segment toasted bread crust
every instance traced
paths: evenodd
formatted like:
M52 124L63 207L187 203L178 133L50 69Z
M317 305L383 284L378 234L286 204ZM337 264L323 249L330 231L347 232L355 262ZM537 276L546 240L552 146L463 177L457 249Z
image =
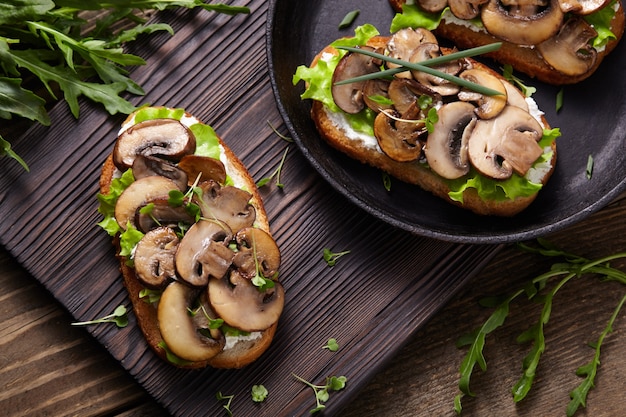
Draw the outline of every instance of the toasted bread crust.
M444 179L419 162L398 162L373 148L365 146L362 142L350 139L343 128L336 125L329 117L327 108L320 101L312 101L311 116L321 136L330 146L363 163L379 169L404 182L416 185L424 190L453 204L481 215L490 215L506 217L514 216L530 205L535 200L537 193L531 196L502 201L486 201L480 198L475 189L471 188L466 189L463 194L463 203L453 200L449 196L450 190ZM556 162L556 146L553 142L552 149L551 170L542 178L542 184L546 183L554 170ZM473 66L486 71L502 79L501 75L486 66L474 60L470 60ZM382 46L386 43L388 38L379 36L367 43L371 46ZM315 65L318 59L325 53L338 53L335 49L329 46L322 50L314 59L311 65ZM542 116L542 121L545 128L550 128L548 122Z
M156 305L148 303L139 297L140 292L145 288L137 278L134 269L126 264L127 258L120 255L119 237L114 237L113 242L119 263L124 285L132 304L137 323L146 341L152 350L161 358L169 363L166 350L160 345L163 341L158 325ZM277 328L276 322L272 326L262 332L260 337L251 341L238 342L233 348L223 351L209 360L184 364L173 364L179 367L192 369L210 366L216 368L240 368L253 362L270 346ZM256 221L259 227L271 235L268 218L255 182L251 177L243 164L219 136L218 138L225 154L231 165L245 182L247 191L252 194L251 202L256 210ZM117 170L113 162L112 153L106 159L102 167L99 183L101 194L108 194ZM132 115L124 122L128 123L131 119Z
M575 84L591 76L601 64L606 56L615 48L622 37L625 29L625 16L623 6L618 1L620 5L611 24L611 31L615 34L616 39L609 41L605 49L597 54L597 59L593 66L585 73L577 76L569 76L558 71L545 62L536 48L521 46L502 40L491 35L484 31L475 31L465 26L443 21L433 31L436 35L451 41L458 47L462 49L466 49L502 41L502 47L496 51L485 55L503 64L509 64L516 70L543 82L554 85ZM402 6L407 0L388 0L395 11L402 12Z

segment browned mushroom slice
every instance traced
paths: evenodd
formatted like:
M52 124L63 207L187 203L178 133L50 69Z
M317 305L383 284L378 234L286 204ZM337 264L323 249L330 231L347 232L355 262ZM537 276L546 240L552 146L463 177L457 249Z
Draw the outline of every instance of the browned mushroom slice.
M168 203L168 198L162 197L150 200L135 213L135 224L138 229L145 233L155 228L163 226L175 229L179 228L183 225L189 226L195 223L195 218L187 210L185 206L173 206Z
M567 20L559 32L556 36L538 45L537 48L546 62L558 71L570 76L575 76L584 74L595 64L597 57L597 52L588 41L598 34L583 18L575 17Z
M380 79L372 79L365 82L362 90L363 98L365 105L372 110L377 113L381 110L387 110L392 108L394 106L389 101L391 100L388 92L390 84L390 80Z
M420 156L422 149L422 145L420 141L420 136L424 134L424 120L419 120L403 121L395 120L386 112L381 112L376 117L374 123L374 133L380 147L383 152L392 159L401 162L407 162L416 160ZM414 109L418 106L413 106Z
M175 266L179 277L191 286L198 287L207 285L210 277L222 278L231 266L234 253L227 245L232 239L231 231L222 224L212 221L201 220L193 225L186 233L178 246L175 256Z
M447 96L459 93L460 87L456 84L436 76L421 71L414 70L410 71L416 80L442 96ZM439 45L432 43L425 43L416 48L409 62L418 63L430 59L438 57L442 55ZM433 67L433 68L451 75L457 75L463 68L463 63L459 60L455 60Z
M429 31L422 28L403 28L393 34L387 44L386 48L390 57L407 61L409 61L415 50L418 46L424 43L432 43L437 44L437 38ZM410 78L411 76L410 72L406 71L395 75L398 78ZM401 66L397 64L388 62L386 64L388 68L396 68Z
M157 313L159 329L168 349L177 356L185 360L197 362L209 359L221 352L225 344L225 339L221 332L208 330L208 325L202 323L201 318L208 309L197 311L194 317L190 316L189 309L193 308L199 292L180 282L171 282L163 292L158 305Z
M449 0L449 4L450 10L454 16L460 19L467 20L474 19L479 15L480 11L480 6L488 2L490 0Z
M388 92L389 97L392 101L395 109L399 114L404 114L418 101L420 97L425 95L433 98L433 102L441 102L441 96L426 86L412 79L400 78L396 78L390 83Z
M418 0L417 2L421 8L428 12L433 13L437 13L443 10L447 6L448 2L447 0Z
M509 82L502 82L505 88L507 93L507 105L511 105L516 106L522 109L527 112L529 111L529 106L525 96L521 91Z
M166 227L162 227L152 230L145 234L136 247L133 258L136 275L139 280L148 288L159 289L165 286L167 283L176 279L176 272L174 264L174 256L180 240L172 229Z
M250 202L252 196L248 192L232 186L222 186L214 181L209 181L201 184L202 193L202 197L199 205L202 212L202 216L208 219L216 220L227 225L234 234L243 228L252 226L256 218L256 211L254 207Z
M523 177L543 151L537 142L541 139L543 129L537 120L528 113L515 106L507 106L496 118L488 120L478 120L469 139L469 156L471 164L483 175L496 179L508 179L514 171Z
M158 176L148 176L135 181L121 193L117 201L115 208L115 217L120 227L125 231L129 222L133 226L135 226L135 217L137 210L148 202L160 198L167 198L170 190L179 190L178 185L168 178Z
M140 122L121 133L116 142L113 152L113 160L116 166L122 171L132 166L136 155L140 154L147 155L157 155L167 159L176 161L186 154L191 154L195 151L196 145L195 137L190 130L177 120L171 119L154 119Z
M279 318L284 306L284 289L280 283L276 281L274 287L261 292L251 281L241 276L237 271L232 271L229 278L217 279L210 279L208 287L208 295L210 304L218 315L229 325L244 331L262 331L274 324Z
M610 0L559 0L560 6L564 13L571 12L580 15L587 15L595 12L602 9L607 6L610 2Z
M221 184L224 184L226 180L226 171L224 165L220 160L210 157L195 155L186 155L179 161L178 166L188 175L188 185L192 185L198 178L200 176L199 182L213 180Z
M380 62L376 59L360 53L347 53L340 60L335 69L333 74L331 91L335 104L344 112L352 114L358 113L365 108L362 91L365 83L364 81L340 85L335 84L338 82L363 75L379 71ZM363 50L373 51L375 49L364 46Z
M249 279L253 278L258 272L265 278L272 278L278 271L281 261L279 248L274 240L268 233L261 229L249 227L241 230L236 234L235 238L238 250L233 260L233 264L235 265L242 276Z
M485 71L474 68L463 71L459 76L461 78L471 82L491 89L499 92L502 94L490 96L464 89L459 92L458 96L461 101L475 102L478 106L475 111L479 118L488 119L495 117L501 112L507 103L507 91L501 81L495 76Z
M186 189L188 180L187 175L184 171L175 165L167 161L160 158L148 155L137 155L132 165L133 175L136 180L144 177L156 175L162 176L170 179L176 183L179 187L182 190Z
M559 5L557 0L490 0L481 10L481 19L487 31L491 34L499 38L516 44L527 45L536 45L548 39L558 32L563 21L564 14Z
M451 179L459 178L469 172L468 145L469 137L476 122L473 104L457 101L443 105L438 111L438 120L434 125L433 131L428 136L424 150L428 164L432 170L444 178Z

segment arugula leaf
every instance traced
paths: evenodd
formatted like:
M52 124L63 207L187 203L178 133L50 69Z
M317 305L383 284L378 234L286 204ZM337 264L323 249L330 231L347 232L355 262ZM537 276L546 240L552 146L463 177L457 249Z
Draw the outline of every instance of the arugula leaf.
M22 78L14 78L0 77L0 111L5 119L11 119L11 114L19 114L28 119L37 121L44 125L50 125L50 119L44 107L46 101L32 92L21 87L22 82Z

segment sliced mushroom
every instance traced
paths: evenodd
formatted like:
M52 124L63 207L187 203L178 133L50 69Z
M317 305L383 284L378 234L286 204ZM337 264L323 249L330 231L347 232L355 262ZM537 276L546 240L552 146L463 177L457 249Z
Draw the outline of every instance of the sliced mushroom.
M175 182L181 190L186 189L188 180L187 175L184 171L175 165L163 159L148 155L137 155L132 165L133 175L135 179L138 179L149 176L158 175L168 178Z
M559 32L556 36L538 45L537 48L546 62L558 71L570 76L582 75L588 71L595 64L597 57L597 52L588 41L598 34L583 18L574 17L567 20Z
M147 201L140 209L136 211L135 218L135 224L138 229L145 233L153 229L161 226L176 229L183 225L192 225L196 219L187 210L185 206L175 206L169 205L168 198L160 197ZM149 210L147 208L148 204L151 206Z
M515 106L507 106L496 118L488 120L478 120L469 139L469 158L473 166L482 174L495 179L508 179L514 171L523 176L544 151L537 143L541 138L543 130L538 121L528 113Z
M386 101L390 99L388 92L390 81L383 79L373 79L365 82L362 90L363 98L365 105L372 110L377 113L381 110L386 110L390 109L394 106Z
M123 171L132 166L136 155L157 155L170 160L176 161L186 154L191 154L195 151L196 145L195 137L190 130L177 120L171 119L153 119L138 123L124 131L117 139L113 152L113 161L118 168Z
M399 114L403 114L407 112L411 106L412 106L418 101L421 96L426 95L432 97L434 103L441 102L441 96L426 86L412 79L401 78L397 78L390 82L388 93L395 109Z
M401 162L406 162L415 160L421 155L422 145L419 140L420 136L424 133L424 124L423 120L406 121L396 121L385 112L381 112L376 117L374 123L374 132L379 145L384 153L392 159Z
M464 71L459 75L460 78L491 89L500 92L500 95L496 95L490 96L464 89L459 92L458 96L460 100L465 101L476 102L477 107L475 111L479 118L484 119L489 119L498 115L506 105L507 101L507 92L502 82L495 76L481 69L472 68Z
M225 339L221 332L210 332L209 338L205 332L206 328L199 326L189 314L189 310L193 305L198 296L199 292L180 282L172 282L164 290L159 301L157 313L159 329L165 343L170 351L182 359L195 362L209 359L221 352L225 344ZM195 315L204 314L204 311L198 311Z
M174 231L167 227L161 227L152 230L145 234L136 247L133 259L137 278L148 288L158 289L162 288L168 283L176 279L176 272L174 264L174 256L179 243L178 237Z
M226 274L232 263L234 253L227 245L232 239L231 231L222 224L212 221L201 220L193 225L186 233L178 246L175 256L175 266L179 277L191 286L197 287L206 286L210 277L221 278Z
M559 0L560 6L564 13L571 12L580 15L587 15L593 13L602 9L607 6L610 2L610 0Z
M436 76L421 71L414 70L410 71L416 80L442 96L447 96L459 93L460 88L457 84ZM439 45L432 43L423 43L415 50L409 61L413 63L418 63L430 59L438 57L442 55ZM461 61L456 60L432 67L438 70L453 75L458 74L463 68Z
M159 176L149 176L137 180L132 183L122 192L117 201L115 208L115 217L120 227L125 231L129 222L133 226L135 226L135 217L137 210L148 202L160 198L167 198L170 190L179 190L176 183L167 178Z
M252 281L241 276L237 271L232 271L229 278L217 279L210 279L208 287L208 296L210 304L218 315L229 325L244 331L261 331L267 329L277 321L283 309L284 303L284 289L280 283L276 281L273 288L262 291L252 283Z
M431 169L444 178L451 179L458 178L468 173L470 168L468 156L468 140L476 121L476 117L473 104L456 101L443 105L438 111L438 121L434 124L433 131L428 136L424 150L427 161Z
M547 0L545 5L539 0L507 0L506 5L504 0L490 0L481 10L481 19L487 31L492 35L516 44L527 45L536 45L548 39L557 33L563 21L564 15L557 0Z
M386 48L390 57L407 61L409 61L415 50L418 46L424 43L430 43L437 44L437 39L431 32L423 28L403 28L393 34L387 44ZM406 71L395 75L396 78L411 78L410 72ZM388 68L396 68L401 66L397 64L388 62L386 64Z
M484 4L490 0L449 0L449 4L450 10L454 16L460 19L467 20L474 19L479 15L480 11L480 6Z
M256 218L256 211L253 205L250 204L251 194L241 189L231 186L222 186L214 181L209 181L201 184L202 193L202 197L199 205L202 212L203 217L225 223L234 234L246 227L252 226Z
M198 182L213 180L221 184L224 184L226 180L226 171L223 163L217 159L209 157L197 155L186 155L179 161L178 166L187 174L188 180L188 185L191 186L200 177Z
M527 112L529 111L529 107L526 98L522 92L512 84L509 82L502 82L505 88L507 93L507 105L512 105L520 108Z
M358 113L365 107L362 91L364 85L364 81L340 85L335 84L338 82L359 76L379 71L380 62L372 57L359 53L348 53L341 58L333 73L331 91L335 104L342 110L347 113L353 114ZM374 49L363 45L362 49L372 51Z
M278 271L281 261L279 248L274 240L268 233L261 229L249 227L239 231L235 237L238 250L233 260L233 264L237 267L238 272L245 278L252 279L258 272L265 278L272 278Z
M417 0L419 6L426 11L432 13L437 13L443 10L447 6L448 2L447 0Z

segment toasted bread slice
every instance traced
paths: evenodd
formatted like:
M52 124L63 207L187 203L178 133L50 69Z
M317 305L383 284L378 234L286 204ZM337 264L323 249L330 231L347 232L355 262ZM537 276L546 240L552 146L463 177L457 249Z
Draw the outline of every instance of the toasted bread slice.
M503 64L509 64L516 70L543 82L553 85L564 85L577 83L591 76L601 64L606 56L615 48L622 37L625 29L625 18L624 9L620 1L617 1L615 15L611 22L610 28L616 39L610 40L604 48L597 52L596 61L584 73L576 75L569 75L555 69L546 62L537 48L531 45L521 46L501 39L488 33L485 29L474 26L469 22L463 22L459 19L443 19L437 28L433 30L436 35L449 40L460 49L467 49L502 41L502 47L498 50L485 55ZM406 0L388 0L395 11L401 12Z
M118 233L113 239L125 287L132 304L137 323L151 349L160 357L178 367L187 368L199 368L210 366L217 368L240 368L253 362L270 346L277 327L277 322L264 330L252 332L243 337L226 336L226 345L220 353L208 359L199 361L179 360L167 359L172 357L165 344L159 326L157 310L159 302L151 303L141 298L140 292L147 287L138 279L135 269L129 265L127 256L120 256L120 241ZM255 183L242 163L220 137L218 137L221 154L220 158L224 163L228 175L238 187L244 189L251 194L250 204L255 207L256 215L254 227L261 229L271 236L269 223L262 201ZM105 195L109 193L112 181L121 173L113 162L112 153L106 159L103 165L99 184L101 194ZM134 113L124 122L120 134L134 124ZM194 117L186 113L185 117L199 123Z

